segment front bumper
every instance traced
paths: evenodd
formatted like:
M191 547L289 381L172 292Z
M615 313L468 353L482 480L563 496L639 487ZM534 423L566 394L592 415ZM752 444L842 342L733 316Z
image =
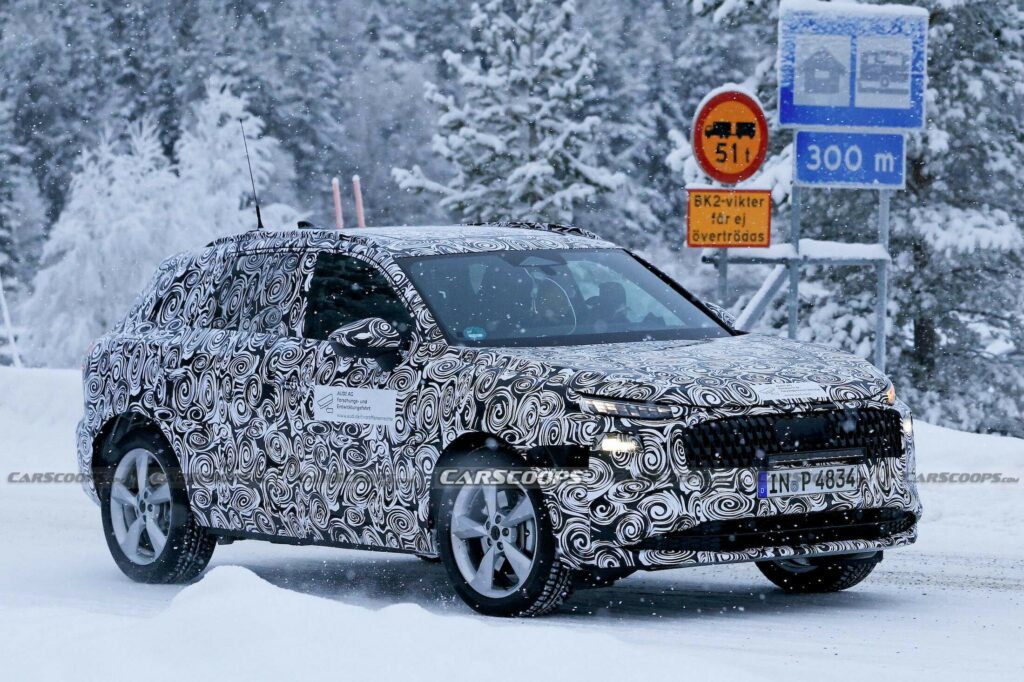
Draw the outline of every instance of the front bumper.
M765 499L757 498L758 467L690 469L679 440L680 425L647 424L626 424L626 428L642 442L642 452L622 456L595 452L590 459L591 483L566 485L550 491L552 518L564 562L576 568L654 569L881 550L912 544L916 539L921 507L914 480L914 446L912 434L901 434L901 456L869 460L859 464L862 482L857 491ZM622 430L624 424L608 421L605 431ZM902 417L910 414L904 404L894 406Z

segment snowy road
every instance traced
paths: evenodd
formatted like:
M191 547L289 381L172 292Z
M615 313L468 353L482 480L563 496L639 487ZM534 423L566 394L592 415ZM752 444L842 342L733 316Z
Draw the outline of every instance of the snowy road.
M80 403L75 372L0 370L0 539L0 679L210 679L298 679L300 675L379 679L503 679L521 675L581 679L701 676L771 679L828 675L836 679L1006 679L1024 670L1016 655L1024 627L1024 483L922 484L926 515L917 546L892 552L865 583L843 594L789 597L774 589L751 564L636 575L611 588L578 592L558 615L533 621L497 621L476 616L451 596L441 567L404 556L244 542L218 548L207 576L189 588L131 584L113 565L101 536L99 512L75 484L20 484L7 482L12 472L74 471L73 430ZM919 424L919 469L924 472L986 472L1024 478L1024 441L964 434Z

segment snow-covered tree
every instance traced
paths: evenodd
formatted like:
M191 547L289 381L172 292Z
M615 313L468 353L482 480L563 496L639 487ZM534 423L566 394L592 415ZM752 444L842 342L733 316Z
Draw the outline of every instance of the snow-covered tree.
M265 122L249 111L248 97L235 92L236 82L227 77L213 76L207 82L205 98L196 104L189 115L187 126L175 149L179 181L174 197L190 202L187 209L169 213L167 217L180 223L179 235L186 241L181 248L215 237L256 227L252 190L241 133L244 127L253 175L257 189L289 183L295 178L291 160L283 151L279 140L264 135ZM287 206L267 203L264 195L263 215L265 225L272 229L293 227L298 214Z
M44 248L43 267L35 279L33 297L27 301L23 315L30 329L26 346L34 363L61 366L74 366L92 340L111 327L144 284L157 258L156 250L167 234L158 217L167 214L175 177L161 149L154 121L147 119L132 127L123 150L106 135L95 149L83 153L72 181L69 199Z
M416 165L410 170L396 169L393 174L403 189L432 192L441 195L440 205L465 221L516 219L571 222L576 209L622 184L621 176L600 165L601 119L592 113L595 64L588 33L575 26L575 4L571 0L552 4L541 0L490 0L471 9L470 38L462 55L447 50L443 56L455 75L457 93L447 93L433 83L427 86L427 98L442 110L433 149L453 168L455 175L446 181L431 179Z
M17 166L17 158L22 151L15 141L13 131L12 104L4 98L0 96L0 170L0 221L0 276L6 280L13 279L16 257L14 250L13 215L16 208L12 203L13 197L13 188L9 172Z
M70 197L44 248L42 268L35 279L33 296L25 303L23 315L29 330L26 346L37 364L73 366L92 340L119 320L162 259L180 250L199 247L214 238L255 228L255 215L251 207L251 187L238 125L239 118L245 122L256 182L265 182L275 170L272 162L279 154L279 141L260 135L264 123L245 109L245 99L231 92L230 81L213 77L208 84L206 98L194 107L188 125L177 146L177 165L166 158L155 121L148 117L129 127L124 143L107 133L96 148L83 152L72 180ZM297 214L286 206L270 205L263 216L268 226L277 226L281 220L292 224Z

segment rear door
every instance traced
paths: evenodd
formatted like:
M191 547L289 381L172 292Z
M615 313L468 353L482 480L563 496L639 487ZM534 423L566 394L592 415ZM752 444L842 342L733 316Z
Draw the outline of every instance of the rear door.
M298 334L302 318L302 290L314 256L297 251L279 250L257 250L237 253L229 260L216 290L217 312L214 325L227 331L231 337L217 361L222 401L217 421L221 431L215 471L210 472L216 482L211 491L213 526L251 533L301 538L308 536L309 514L308 492L300 484L303 456L303 434L294 427L301 422L304 406L303 386L310 384L314 359Z

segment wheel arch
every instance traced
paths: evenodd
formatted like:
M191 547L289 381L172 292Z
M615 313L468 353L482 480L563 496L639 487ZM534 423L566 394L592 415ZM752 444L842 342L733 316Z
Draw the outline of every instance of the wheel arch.
M450 443L443 451L435 463L431 477L428 495L428 509L427 528L433 530L436 526L436 507L438 500L435 473L459 457L473 451L485 448L509 454L519 460L522 467L552 468L562 466L586 466L587 450L578 446L537 446L527 449L518 448L498 435L480 431L463 433Z
M498 436L484 432L473 431L461 434L444 449L436 461L431 475L428 493L428 507L427 528L432 531L436 526L436 513L439 497L436 493L437 489L436 475L439 470L448 465L460 457L473 451L486 448L498 452L508 453L521 460L524 466L530 464L522 451L517 449L506 441Z
M169 450L178 462L180 467L180 459L171 445L171 440L158 421L138 410L131 410L112 416L105 421L97 432L92 442L92 458L90 465L94 480L98 481L101 473L101 468L113 463L114 447L129 434L140 431L146 431L162 439L167 445Z

